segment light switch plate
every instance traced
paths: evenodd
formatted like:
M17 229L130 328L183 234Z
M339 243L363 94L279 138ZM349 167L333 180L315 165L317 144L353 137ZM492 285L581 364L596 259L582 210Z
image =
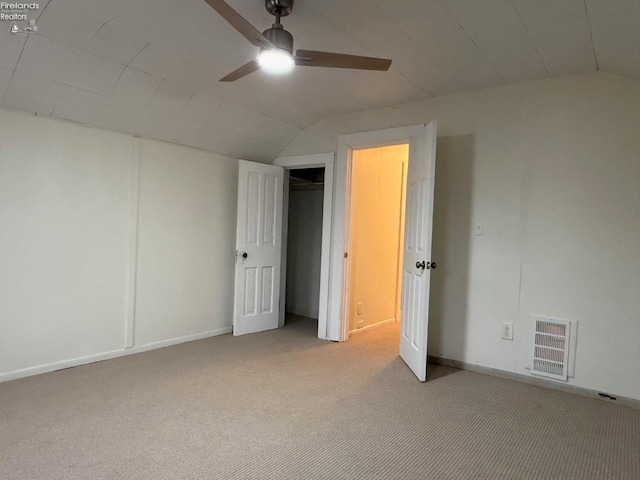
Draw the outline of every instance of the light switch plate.
M513 340L513 323L507 322L502 322L501 338L505 340Z
M474 232L474 235L480 236L483 235L484 231L484 224L483 220L475 220L473 228Z

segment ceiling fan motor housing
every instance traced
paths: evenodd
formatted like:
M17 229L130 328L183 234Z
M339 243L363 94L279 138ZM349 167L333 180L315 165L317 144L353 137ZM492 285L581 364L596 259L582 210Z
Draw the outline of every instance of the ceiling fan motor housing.
M293 36L280 25L278 24L274 24L273 27L268 29L263 32L263 35L273 44L278 48L285 50L292 54L293 54Z
M288 15L292 12L294 0L265 0L265 8L270 14L274 16L278 14L283 17Z

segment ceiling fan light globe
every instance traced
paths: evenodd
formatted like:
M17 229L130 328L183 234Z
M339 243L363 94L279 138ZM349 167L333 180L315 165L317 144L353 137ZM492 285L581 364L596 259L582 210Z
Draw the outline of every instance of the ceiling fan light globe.
M289 52L282 49L263 49L258 56L258 62L261 68L268 73L277 74L282 74L290 72L293 68L295 63L293 57Z

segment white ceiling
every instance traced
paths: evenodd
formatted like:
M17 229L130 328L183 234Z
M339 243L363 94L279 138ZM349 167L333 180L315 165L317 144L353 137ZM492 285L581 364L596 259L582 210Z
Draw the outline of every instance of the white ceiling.
M426 97L523 81L600 70L640 79L640 0L296 0L293 14L282 21L297 40L294 47L391 58L393 62L390 72L371 72L315 68L297 68L292 75L276 79L260 72L233 83L218 83L218 79L256 56L257 50L201 0L40 0L38 33L27 36L10 35L4 23L0 32L0 106L65 119L129 133L179 143L243 158L270 161L308 124L330 115L404 103ZM228 0L229 4L260 30L268 28L274 19L264 9L264 0Z

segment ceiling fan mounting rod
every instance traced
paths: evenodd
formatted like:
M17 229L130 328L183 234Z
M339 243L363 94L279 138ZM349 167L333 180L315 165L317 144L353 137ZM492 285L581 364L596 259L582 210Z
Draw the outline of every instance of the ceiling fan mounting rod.
M265 0L265 6L268 12L276 17L275 21L272 25L272 27L264 31L263 35L276 47L287 51L291 54L293 54L293 36L287 31L286 31L281 23L281 17L289 15L292 10L294 0Z
M294 0L265 0L265 7L268 12L272 15L277 16L277 23L280 23L280 18L289 15L293 11Z

